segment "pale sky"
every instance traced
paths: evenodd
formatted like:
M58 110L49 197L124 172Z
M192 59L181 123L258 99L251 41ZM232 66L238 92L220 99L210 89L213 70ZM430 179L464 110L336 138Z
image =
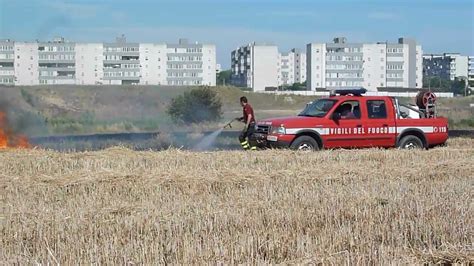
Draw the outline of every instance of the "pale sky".
M230 52L237 47L253 41L272 43L278 45L281 53L293 48L304 48L308 42L329 42L336 36L344 36L353 42L370 42L385 41L396 42L399 37L415 38L423 47L425 53L457 52L474 56L474 1L470 0L335 0L202 0L81 0L60 1L56 0L0 0L0 39L8 38L20 41L49 40L56 36L63 36L72 41L91 42L113 42L116 36L125 34L130 42L175 42L181 37L200 42L217 44L217 61L227 68L230 63Z

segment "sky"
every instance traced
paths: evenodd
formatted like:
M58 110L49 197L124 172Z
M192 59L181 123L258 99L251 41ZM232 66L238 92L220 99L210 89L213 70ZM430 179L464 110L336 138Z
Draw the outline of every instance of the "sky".
M50 40L57 36L62 36L71 41L86 42L113 42L118 35L125 34L129 42L176 42L180 37L204 43L214 43L217 47L217 61L226 69L230 64L230 52L237 47L254 41L277 44L281 53L293 48L305 49L306 44L312 42L331 42L335 36L346 36L349 42L374 42L383 41L396 42L399 37L411 37L421 44L425 53L457 52L468 55L474 55L474 0L285 0L97 0L0 0L0 39L11 39L19 41Z

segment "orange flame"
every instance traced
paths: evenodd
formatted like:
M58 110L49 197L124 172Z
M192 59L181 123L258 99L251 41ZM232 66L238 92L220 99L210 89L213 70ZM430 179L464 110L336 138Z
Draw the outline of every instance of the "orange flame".
M0 149L2 148L6 148L7 146L7 138L2 129L0 129Z
M9 133L10 131L7 124L6 114L2 112L0 112L0 149L4 149L9 147L14 148L27 148L31 147L26 136L20 135L11 134Z

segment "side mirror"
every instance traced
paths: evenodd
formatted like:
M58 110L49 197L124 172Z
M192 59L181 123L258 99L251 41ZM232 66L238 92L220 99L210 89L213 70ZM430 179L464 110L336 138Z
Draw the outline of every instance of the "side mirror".
M332 115L332 119L336 121L340 120L341 118L341 114L338 112L334 112Z

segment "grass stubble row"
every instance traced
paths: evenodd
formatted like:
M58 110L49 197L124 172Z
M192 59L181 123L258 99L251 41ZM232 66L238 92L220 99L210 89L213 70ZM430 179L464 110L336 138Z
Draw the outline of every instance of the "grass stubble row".
M201 153L176 150L157 152L137 152L118 147L98 152L68 153L40 150L0 150L0 261L7 263L121 263L179 263L183 264L214 263L266 263L391 264L455 262L469 263L474 261L472 212L474 173L474 139L452 139L448 146L425 151L408 151L391 149L339 150L305 153L284 150L251 152L227 151Z

